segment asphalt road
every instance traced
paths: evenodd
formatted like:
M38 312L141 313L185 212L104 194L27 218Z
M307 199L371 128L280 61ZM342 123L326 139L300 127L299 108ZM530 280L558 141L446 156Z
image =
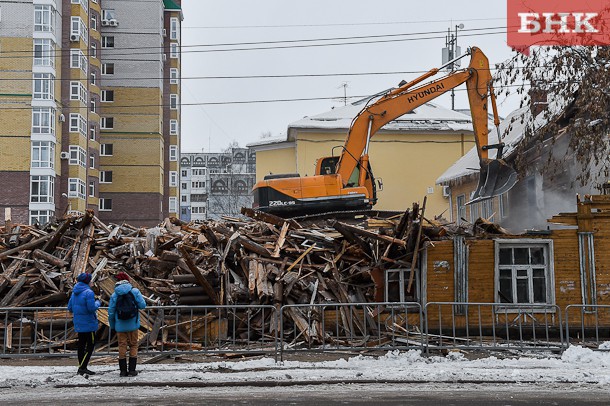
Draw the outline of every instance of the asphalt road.
M0 404L23 405L83 405L91 404L116 405L251 405L257 406L278 405L286 406L295 405L411 405L473 406L551 405L555 406L582 405L610 405L610 390L604 386L560 384L542 388L529 385L450 385L446 384L396 385L370 385L354 384L344 385L304 386L280 388L241 387L237 388L181 388L163 387L159 388L137 387L126 388L108 387L55 388L51 387L0 389Z

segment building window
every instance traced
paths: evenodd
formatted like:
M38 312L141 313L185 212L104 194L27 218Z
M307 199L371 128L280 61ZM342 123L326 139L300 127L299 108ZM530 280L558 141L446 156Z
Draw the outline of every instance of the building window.
M177 58L179 57L178 50L178 44L176 43L171 43L170 46L170 58Z
M170 119L170 135L177 135L178 133L178 120L172 119Z
M114 90L102 90L101 95L101 101L104 102L113 102L114 100Z
M97 23L98 25L97 17L96 15L92 15L90 19L91 22L90 27L93 30L97 31Z
M179 70L176 68L171 68L170 71L170 84L178 84L179 80Z
M102 38L101 44L102 48L114 48L115 45L114 36L102 36L101 40Z
M113 179L113 175L112 171L100 171L100 174L99 179L100 183L112 183Z
M55 109L51 108L32 108L32 134L55 134Z
M87 14L88 12L88 0L71 0L71 3L74 4L80 4Z
M181 198L181 202L187 202L188 200L188 196L186 195L182 195Z
M174 109L174 110L178 108L178 95L176 94L171 94L170 97L170 109Z
M90 154L89 159L89 168L94 169L95 169L95 156L94 154Z
M99 201L99 210L102 211L111 211L112 209L112 199L104 198L100 198Z
M496 240L496 302L503 303L521 303L525 304L542 303L554 304L553 290L552 241L548 240Z
M81 147L76 145L69 145L69 165L79 165L85 168L86 164L86 154L85 150Z
M179 41L180 40L179 35L179 22L178 18L171 18L170 21L170 39Z
M54 142L48 141L32 141L31 164L31 168L54 168L55 146Z
M466 218L466 216L465 195L460 195L456 197L456 214L457 218L455 222L455 223L459 225L463 224Z
M90 140L95 141L96 139L96 127L93 125L92 125L89 130Z
M181 188L182 190L186 190L188 187L188 183L186 182L182 182L181 184Z
M52 40L48 39L39 39L37 38L33 40L34 42L34 66L39 66L54 67L55 49L55 44Z
M55 28L55 9L50 5L35 5L34 32L54 32Z
M116 16L115 11L114 9L103 9L102 12L102 20L106 20L107 21L112 20L116 20Z
M102 66L102 70L101 74L104 75L114 75L115 71L114 67L114 63L103 63Z
M178 159L178 146L176 145L170 145L169 152L169 160L172 161L177 161Z
M78 178L68 178L68 197L73 198L85 199L86 187L84 181Z
M207 195L205 194L191 194L191 201L194 202L206 202L207 200Z
M234 185L234 189L236 193L241 195L249 193L248 192L248 188L246 182L242 180L237 180Z
M88 44L88 30L85 24L81 18L77 16L71 16L71 39L80 37L84 42L86 44Z
M184 177L186 177L188 172L186 171L188 170L182 170L181 172L181 176Z
M35 203L54 203L54 186L55 178L52 176L31 176L30 202Z
M499 196L499 205L500 215L501 219L504 219L508 217L509 213L508 193L505 193Z
M89 181L89 197L95 197L95 181Z
M170 171L169 174L169 186L172 187L176 187L178 182L178 175L177 171Z
M97 46L96 44L92 42L90 48L90 56L93 58L97 58Z
M471 223L474 223L480 216L480 203L475 203L470 205L470 219Z
M82 50L78 49L71 49L70 52L70 67L73 68L78 68L85 73L87 73L87 59Z
M103 156L112 156L113 154L113 144L101 144L100 147L100 155Z
M81 82L77 81L73 81L71 82L70 83L70 99L73 100L80 100L81 102L82 103L86 105L87 101L87 92L85 87Z
M33 99L40 100L54 100L54 77L52 74L44 73L34 73L33 76L34 81L33 86Z
M192 176L205 176L206 174L206 168L200 168L198 169L193 169L191 170Z
M191 187L194 188L205 188L205 181L194 181L191 183Z
M192 213L195 214L205 214L206 212L206 208L203 206L196 206L192 207Z
M481 202L482 212L482 216L483 218L488 220L494 222L495 216L495 214L493 210L493 199L489 199Z
M76 132L80 133L84 137L86 137L87 131L87 121L83 116L78 113L70 113L69 120L69 132Z
M175 197L170 197L169 200L169 211L172 213L176 213L177 211L178 204L177 203L177 198Z
M90 110L92 113L96 113L96 107L97 103L95 98L92 97L90 103Z
M30 224L33 225L37 224L42 225L48 223L51 219L53 215L53 211L45 210L33 210L31 211L30 212Z
M104 129L113 129L114 127L114 121L113 117L102 117L101 120L101 128Z
M90 77L90 81L91 85L96 85L96 74L95 72L91 72Z

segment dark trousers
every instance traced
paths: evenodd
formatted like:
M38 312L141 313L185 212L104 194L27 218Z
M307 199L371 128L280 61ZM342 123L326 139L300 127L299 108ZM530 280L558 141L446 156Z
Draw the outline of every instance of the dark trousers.
M79 369L86 369L88 365L89 361L94 350L95 340L95 332L89 332L85 333L78 333L78 353Z

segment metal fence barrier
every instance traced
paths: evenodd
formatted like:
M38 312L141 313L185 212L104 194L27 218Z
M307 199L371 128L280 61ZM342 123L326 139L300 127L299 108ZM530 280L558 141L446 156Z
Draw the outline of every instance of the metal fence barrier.
M562 351L565 347L563 335L561 309L555 305L490 303L442 302L430 302L425 307L426 339L425 346L427 353L431 350L462 349L507 350L541 350Z
M365 350L398 350L421 349L427 351L456 349L562 351L571 345L581 345L600 350L610 350L610 323L610 305L570 305L565 308L565 320L557 305L453 302L430 302L423 308L416 302L392 303L309 304L286 305L280 308L269 305L182 306L149 307L141 311L140 352L148 355L244 353L265 355L283 358L285 353L312 352L353 352ZM0 357L75 356L78 336L74 330L72 315L64 308L39 307L35 308L0 308ZM108 328L107 309L102 307L98 313L100 327L96 333L97 343L95 355L114 355L117 351L116 334Z
M572 345L579 345L588 347L594 350L610 351L610 343L603 344L610 341L610 305L568 305L565 311L565 334L567 346Z
M280 359L283 359L285 352L313 352L412 349L423 349L424 337L421 305L417 303L394 303L322 304L299 304L282 306L280 313L280 323L282 327L280 335Z
M236 353L251 353L255 352L278 356L277 310L274 306L262 305L225 305L223 306L180 306L148 307L140 312L141 327L139 331L140 353L153 355L158 354L179 354L188 353L211 354L231 352ZM64 308L0 308L1 349L0 356L5 357L34 356L70 356L75 354L78 337L72 322L72 315ZM108 355L117 353L116 333L108 328L107 308L102 308L97 312L101 327L96 331L97 341L102 344L96 347L95 355Z

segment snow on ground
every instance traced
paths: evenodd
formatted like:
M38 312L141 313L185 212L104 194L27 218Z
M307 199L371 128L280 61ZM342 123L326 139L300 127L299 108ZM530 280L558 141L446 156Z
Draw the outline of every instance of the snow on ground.
M276 363L271 357L253 360L204 363L143 365L139 376L131 378L119 378L117 366L111 365L89 367L100 374L86 378L75 374L76 366L0 366L0 398L4 388L35 387L118 385L126 382L143 386L150 385L189 383L205 385L222 383L240 385L247 383L272 384L279 382L369 382L374 381L397 382L420 382L453 383L457 382L558 384L563 383L586 384L604 387L610 382L610 353L572 346L561 355L534 355L500 359L493 356L475 360L467 360L461 353L453 352L445 357L434 356L428 357L422 356L418 351L392 352L378 358L359 356L334 361L314 362L288 361Z

